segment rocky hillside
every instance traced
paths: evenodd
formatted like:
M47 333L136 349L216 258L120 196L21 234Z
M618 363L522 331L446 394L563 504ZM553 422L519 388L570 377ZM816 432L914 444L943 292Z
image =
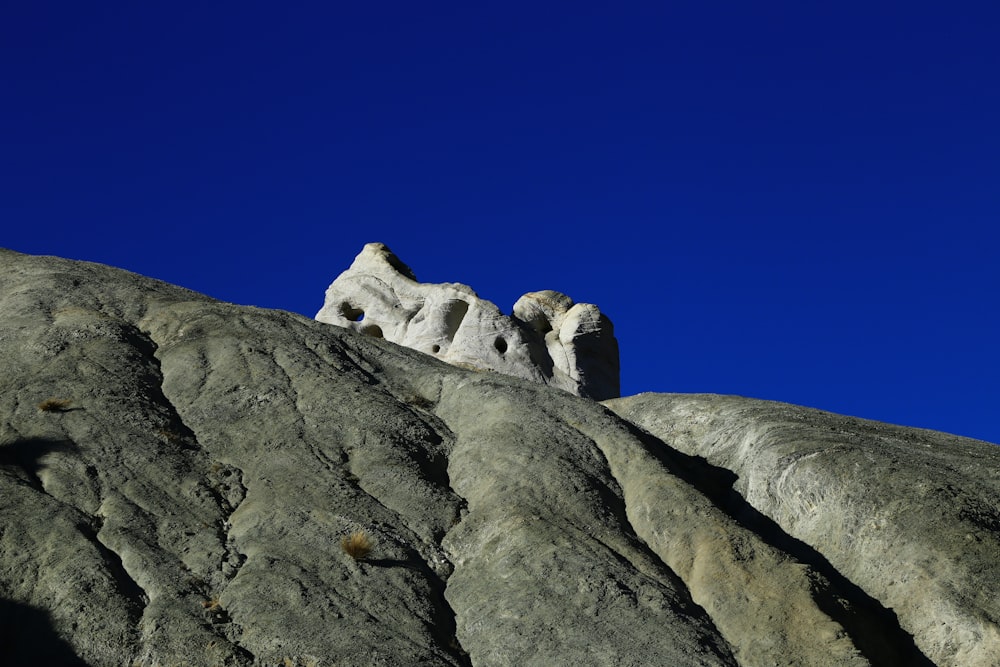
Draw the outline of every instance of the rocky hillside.
M289 313L235 306L110 267L0 251L0 650L4 664L77 665L767 665L997 665L1000 652L1000 449L982 442L735 397L644 395L599 403L539 383L448 365L427 354Z

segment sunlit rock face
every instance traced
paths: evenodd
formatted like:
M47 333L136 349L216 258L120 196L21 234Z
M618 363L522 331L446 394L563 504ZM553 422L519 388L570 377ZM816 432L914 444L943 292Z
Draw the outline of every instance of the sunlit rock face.
M707 667L994 667L1000 654L1000 448L987 443L783 404L719 395L648 394L597 402L527 380L440 363L427 354L290 313L228 304L116 268L0 250L0 665L132 665L373 665L451 667L677 665ZM573 306L550 292L521 303L519 321L540 327ZM367 535L368 554L344 547L344 537Z
M494 303L479 298L471 288L460 283L427 284L418 282L412 270L380 242L367 244L348 270L341 274L327 289L324 305L315 318L322 322L337 325L421 351L455 365L494 371L558 387L577 395L601 400L620 396L619 353L611 321L593 304L576 304L569 296L550 290L527 293L518 300L511 316L505 316Z

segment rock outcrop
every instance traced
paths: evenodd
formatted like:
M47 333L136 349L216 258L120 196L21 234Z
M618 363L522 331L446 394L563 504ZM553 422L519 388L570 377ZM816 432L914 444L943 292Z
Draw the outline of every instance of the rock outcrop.
M902 628L914 636L917 645L936 665L1000 665L1000 604L995 585L975 586L969 582L1000 582L1000 447L946 434L856 419L791 405L726 396L644 394L608 402L615 411L687 455L697 456L736 475L735 493L802 545L827 559L831 567L897 615Z
M85 665L540 665L871 665L987 667L1000 652L995 584L1000 578L1000 450L987 443L736 397L643 395L603 404L518 378L463 369L398 345L284 312L236 306L110 267L0 251L0 650L7 663ZM371 541L371 553L351 555L340 546L344 536L361 531Z
M337 277L327 290L323 306L316 316L319 321L348 328L418 350L452 364L493 371L555 386L581 396L602 400L620 396L619 352L611 321L592 304L577 304L565 294L547 290L525 294L515 303L511 317L503 315L494 303L480 299L470 287L457 283L435 284L419 283L410 268L380 242L367 244L348 270Z

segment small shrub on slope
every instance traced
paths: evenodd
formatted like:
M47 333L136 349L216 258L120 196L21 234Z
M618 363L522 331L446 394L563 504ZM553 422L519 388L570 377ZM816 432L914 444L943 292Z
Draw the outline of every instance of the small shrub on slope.
M368 535L364 531L358 530L342 538L341 543L341 547L344 552L356 561L365 559L370 553L372 549L372 542Z
M48 398L39 403L37 407L40 411L47 412L63 412L68 410L72 402L71 400L66 399Z

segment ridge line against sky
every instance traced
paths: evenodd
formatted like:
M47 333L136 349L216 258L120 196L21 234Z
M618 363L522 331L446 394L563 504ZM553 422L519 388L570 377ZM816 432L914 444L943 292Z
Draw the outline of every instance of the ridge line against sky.
M383 241L425 282L464 282L505 311L525 292L551 288L600 307L613 320L621 347L623 394L657 391L739 394L1000 442L998 267L994 229L1000 217L1000 6L978 2L946 7L895 3L769 3L766 8L739 3L510 3L494 7L452 3L379 5L218 3L208 5L13 3L0 9L4 149L0 157L0 247L112 264L230 301L316 315L326 287L368 242Z

